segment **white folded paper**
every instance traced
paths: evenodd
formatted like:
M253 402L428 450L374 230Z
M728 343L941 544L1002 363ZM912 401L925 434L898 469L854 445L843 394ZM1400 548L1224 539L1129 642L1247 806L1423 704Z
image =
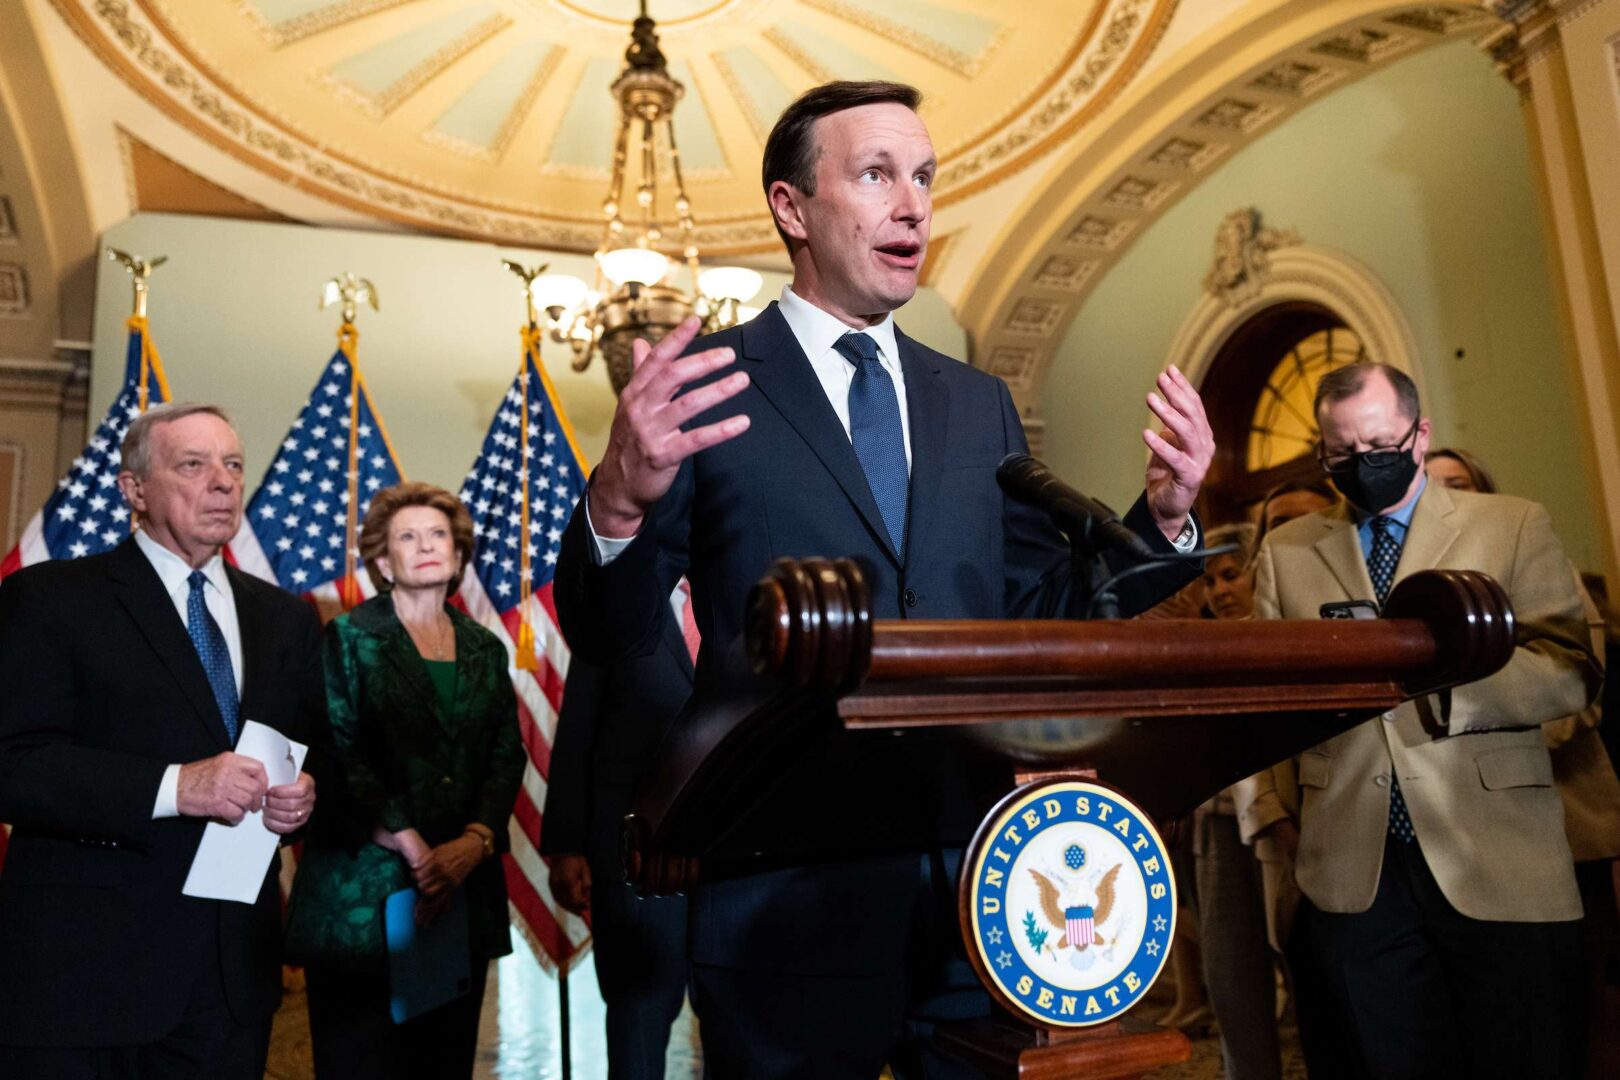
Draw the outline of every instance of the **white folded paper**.
M281 838L264 825L261 811L247 814L235 826L213 821L208 824L182 890L185 896L253 903L257 900L268 868ZM259 760L266 770L270 788L293 783L298 777L308 747L257 721L245 721L235 752Z

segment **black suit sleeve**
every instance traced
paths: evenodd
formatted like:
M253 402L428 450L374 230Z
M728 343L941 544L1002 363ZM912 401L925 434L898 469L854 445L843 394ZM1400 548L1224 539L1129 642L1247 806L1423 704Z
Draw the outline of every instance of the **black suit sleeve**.
M1007 577L1006 610L1011 618L1083 618L1088 598L1073 579L1066 540L1042 511L1004 495L1003 504ZM1121 617L1132 617L1178 591L1202 572L1202 561L1174 563L1124 579L1115 589ZM1122 520L1157 553L1171 554L1176 551L1153 520L1143 492ZM1009 453L1028 453L1027 441L1014 404L1004 382L998 381L1005 444ZM1112 551L1104 559L1113 573L1126 568L1131 562Z
M583 854L587 851L592 793L594 748L606 679L606 669L575 657L570 665L550 760L550 769L540 845L542 855Z
M79 680L74 660L82 651L74 639L95 633L94 627L76 625L70 616L75 607L71 595L55 595L37 575L9 576L0 587L0 821L48 833L115 841L144 849L153 839L152 814L161 780L169 762L83 744L76 727L83 713L75 696Z
M681 464L671 488L643 521L642 528L630 545L606 566L596 566L593 539L585 508L589 493L582 494L569 522L560 550L554 594L563 633L575 655L599 665L649 655L657 648L670 593L687 569L694 467L690 458Z

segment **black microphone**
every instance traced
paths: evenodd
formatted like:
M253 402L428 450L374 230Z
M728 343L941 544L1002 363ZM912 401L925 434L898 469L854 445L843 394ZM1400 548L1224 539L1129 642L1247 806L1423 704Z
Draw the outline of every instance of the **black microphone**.
M1116 513L1104 504L1081 493L1063 482L1044 464L1027 454L1013 453L1004 458L997 469L997 481L1002 490L1012 498L1040 509L1076 544L1096 550L1111 548L1139 560L1154 560L1160 557L1143 539L1121 522Z

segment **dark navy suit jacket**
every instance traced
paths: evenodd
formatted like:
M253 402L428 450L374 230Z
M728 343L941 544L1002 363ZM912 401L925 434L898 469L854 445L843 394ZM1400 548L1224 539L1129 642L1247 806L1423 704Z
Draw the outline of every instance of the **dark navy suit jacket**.
M576 655L570 665L552 749L540 849L543 855L590 854L594 871L616 855L618 824L628 810L631 789L653 766L660 742L693 690L694 667L673 612L663 625L658 647L649 654L601 666Z
M152 819L154 800L167 764L199 761L231 748L219 710L193 643L157 573L132 539L102 555L39 564L7 577L0 591L0 818L15 826L0 885L0 1044L19 1046L121 1046L152 1042L178 1025L216 936L228 1006L242 1025L267 1020L281 999L279 861L272 859L253 905L185 897L180 893L207 822L187 817ZM319 772L317 735L324 713L319 621L312 606L276 587L227 566L241 630L244 672L240 714L312 746L306 771Z
M756 319L693 343L691 351L726 346L736 349L739 369L752 379L742 393L692 421L695 425L746 412L752 424L744 435L690 457L633 542L607 566L596 566L586 514L576 511L566 532L556 578L559 615L575 652L599 662L652 650L668 607L666 599L682 572L688 575L703 643L697 687L718 682L741 634L748 591L779 557L849 556L865 567L875 619L1039 617L1065 615L1070 597L1067 544L1042 513L1005 498L994 478L1002 457L1028 447L1005 383L896 333L909 410L912 458L906 552L894 552L853 447L777 304ZM781 848L811 850L828 837L843 837L844 856L705 885L693 895L693 960L723 966L820 974L899 972L918 871L917 852L964 843L980 816L1011 781L1005 770L971 764L953 743L847 738L830 721L825 742L778 783L764 813L776 828ZM1141 611L1194 577L1197 567L1181 566L1130 578L1120 596L1123 614ZM1172 550L1139 499L1125 521L1159 551Z

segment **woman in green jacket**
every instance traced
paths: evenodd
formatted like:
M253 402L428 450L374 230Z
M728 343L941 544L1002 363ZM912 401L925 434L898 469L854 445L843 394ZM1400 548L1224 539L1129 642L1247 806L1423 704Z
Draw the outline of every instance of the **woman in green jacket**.
M506 888L499 857L525 763L506 648L495 635L449 604L472 554L473 526L465 507L447 490L407 482L374 495L360 535L359 552L378 595L331 622L324 641L330 740L339 775L323 781L320 811L312 820L292 892L288 932L289 958L305 965L315 1068L320 1078L470 1077L488 961L511 951ZM415 914L418 925L463 915L455 894L464 895L471 978L467 994L397 1025L391 1019L383 905L387 896L412 885L418 892Z

